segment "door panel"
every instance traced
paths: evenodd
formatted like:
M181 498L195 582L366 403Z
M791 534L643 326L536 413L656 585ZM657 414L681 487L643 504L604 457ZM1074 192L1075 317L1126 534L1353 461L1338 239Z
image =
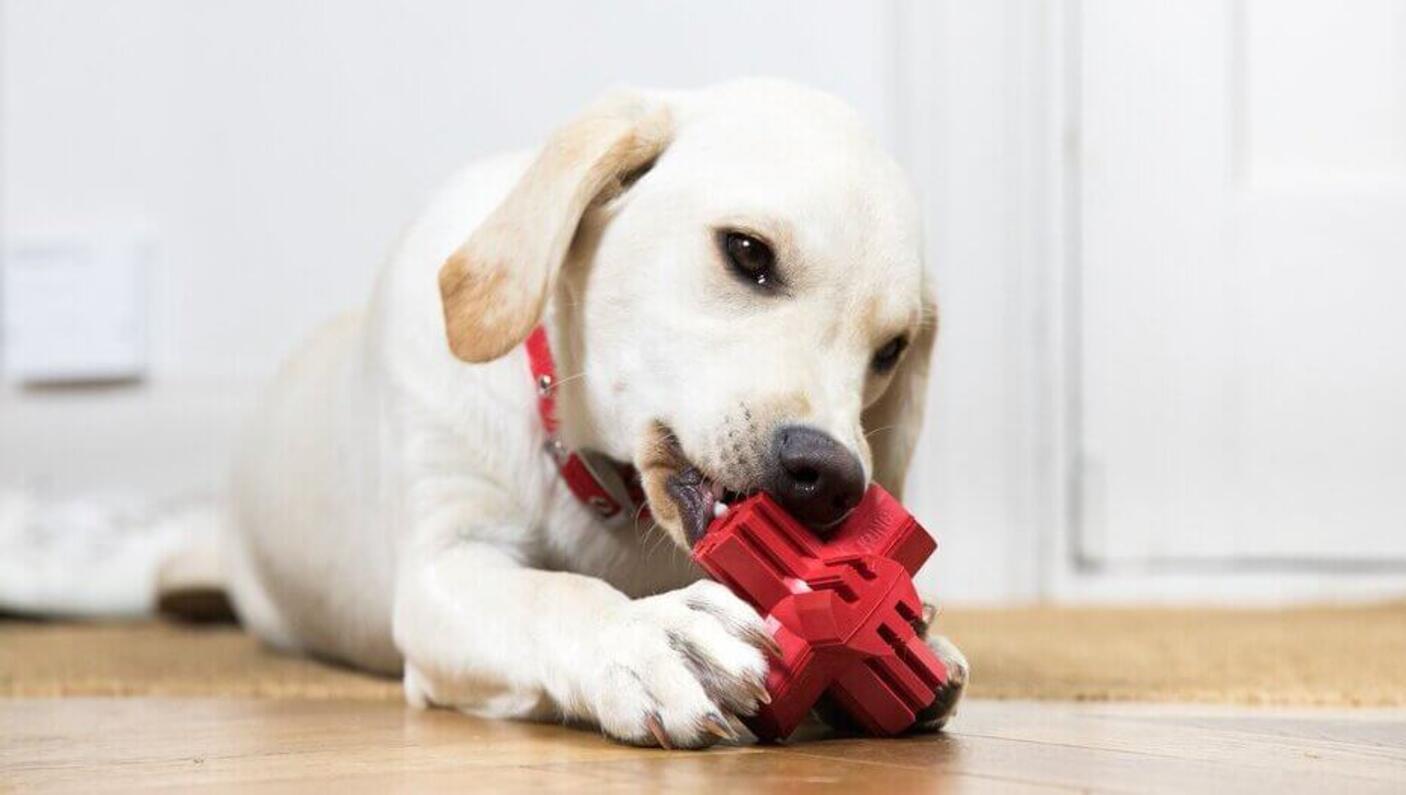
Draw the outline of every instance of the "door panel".
M1077 550L1087 559L1104 562L1238 560L1406 562L1406 4L1379 0L1239 3L1096 0L1081 5L1073 111L1079 130L1076 249L1082 507Z

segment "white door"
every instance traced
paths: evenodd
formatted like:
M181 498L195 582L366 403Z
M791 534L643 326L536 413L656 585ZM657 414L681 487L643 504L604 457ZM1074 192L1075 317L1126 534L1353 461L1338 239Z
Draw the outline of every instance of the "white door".
M1086 0L1074 14L1070 111L1079 134L1071 245L1077 366L1074 382L1079 452L1074 550L1091 563L1302 565L1303 561L1346 569L1406 570L1406 3L1395 0L1178 0Z

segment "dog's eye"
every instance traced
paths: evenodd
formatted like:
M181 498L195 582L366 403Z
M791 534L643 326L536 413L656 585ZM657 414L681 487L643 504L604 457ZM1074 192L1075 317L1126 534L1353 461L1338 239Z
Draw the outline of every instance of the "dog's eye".
M903 336L897 336L889 341L875 353L872 362L873 369L878 373L882 374L892 370L898 361L908 344L907 338Z
M722 234L721 246L731 269L740 277L751 283L763 287L776 285L775 258L772 249L764 242L755 237L740 232L730 231Z

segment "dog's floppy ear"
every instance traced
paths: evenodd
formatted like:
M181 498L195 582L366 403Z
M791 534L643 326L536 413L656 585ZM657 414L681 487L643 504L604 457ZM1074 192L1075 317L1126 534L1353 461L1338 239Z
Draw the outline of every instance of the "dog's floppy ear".
M539 321L550 290L584 213L594 201L619 189L621 181L659 157L672 135L672 122L667 106L637 93L622 91L610 94L554 134L503 201L441 267L438 277L450 349L461 361L485 362L502 356L524 340Z
M900 363L883 395L863 412L862 425L866 433L870 433L874 480L901 501L905 481L923 419L930 363L938 326L936 306L930 288L925 284L923 288L923 318L906 355Z

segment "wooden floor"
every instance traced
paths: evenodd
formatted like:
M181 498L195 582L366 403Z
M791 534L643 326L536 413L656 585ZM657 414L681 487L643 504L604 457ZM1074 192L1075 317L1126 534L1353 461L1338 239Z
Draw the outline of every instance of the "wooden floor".
M417 712L392 703L186 699L70 699L0 700L0 790L30 792L183 791L201 790L357 793L456 791L597 793L614 791L844 793L995 792L1406 792L1406 711L1264 711L1208 707L975 701L966 705L949 734L896 740L812 739L778 747L734 746L703 752L667 752L618 746L589 732L552 726L478 720L443 711Z

